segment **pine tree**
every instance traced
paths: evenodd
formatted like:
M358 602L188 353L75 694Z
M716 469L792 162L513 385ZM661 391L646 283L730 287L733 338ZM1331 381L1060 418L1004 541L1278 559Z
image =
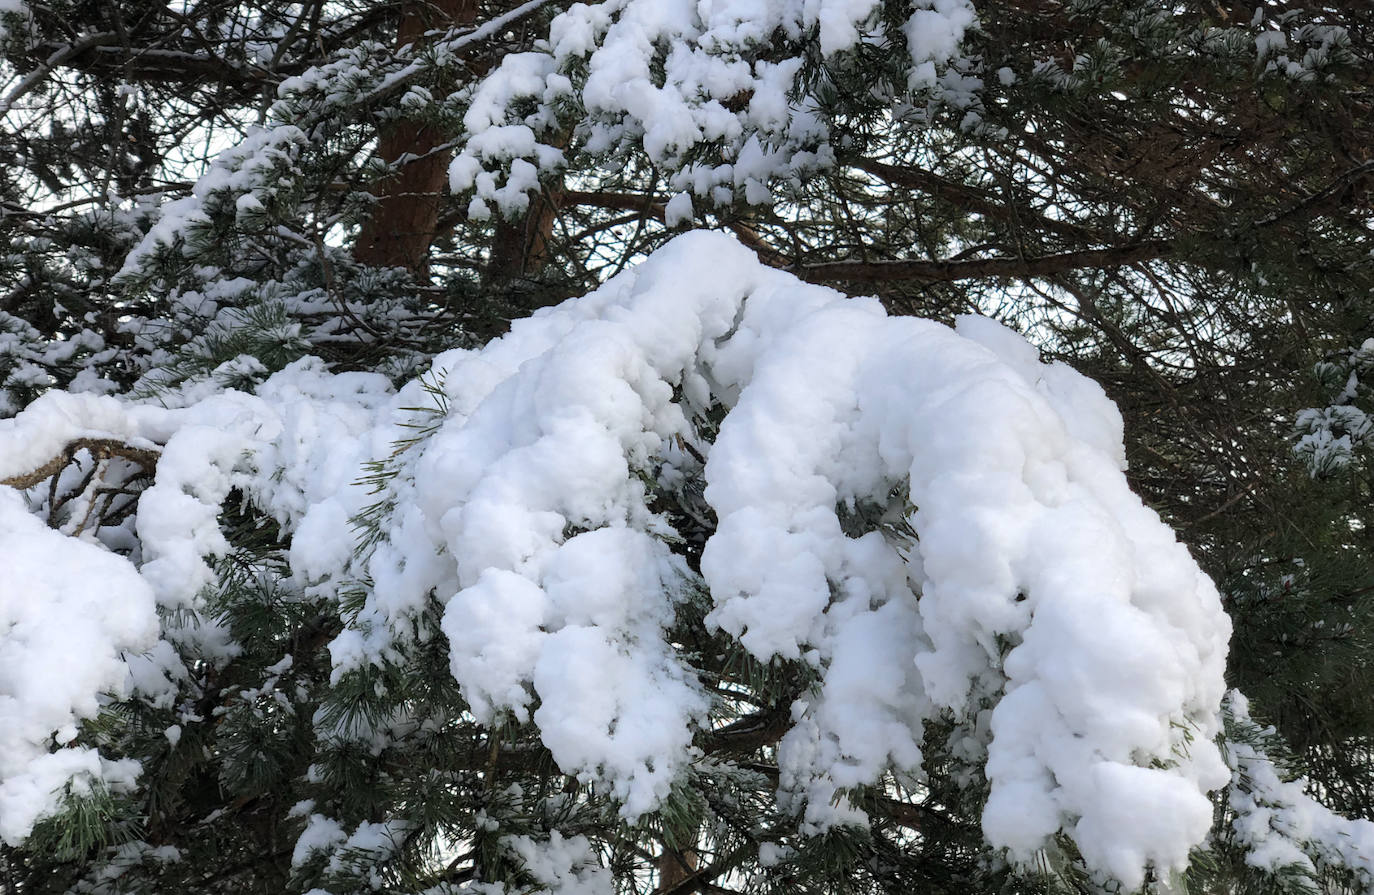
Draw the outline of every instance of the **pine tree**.
M661 0L252 4L5 3L0 285L0 865L6 892L605 893L809 895L820 892L1360 892L1374 886L1370 495L1370 95L1374 18L1361 4L927 1L715 4Z

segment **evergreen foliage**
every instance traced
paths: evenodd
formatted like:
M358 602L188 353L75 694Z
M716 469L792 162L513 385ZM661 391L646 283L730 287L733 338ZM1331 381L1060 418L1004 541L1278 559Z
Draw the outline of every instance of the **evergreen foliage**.
M1129 485L1171 526L1218 588L1233 625L1220 747L1233 779L1213 792L1214 825L1181 873L1150 863L1141 889L1157 892L1357 893L1374 884L1374 674L1374 485L1371 382L1374 10L1361 3L950 0L820 3L553 2L1 2L0 155L0 428L0 564L12 536L9 492L56 534L121 558L152 581L161 630L156 646L127 647L128 676L43 749L139 763L138 779L75 773L33 829L0 842L0 890L9 893L264 893L793 895L1127 892L1061 828L1029 862L986 841L988 719L1001 691L964 710L938 705L925 722L919 768L892 765L873 781L830 787L831 806L863 820L818 824L778 752L823 690L829 659L757 654L717 623L702 555L720 525L705 468L736 394L672 382L686 425L662 446L627 455L643 531L674 569L660 634L701 708L668 790L646 811L630 812L611 772L559 763L536 718L542 697L523 679L524 706L459 686L444 584L401 599L418 563L396 544L420 530L436 442L518 350L458 368L451 349L479 349L534 312L590 292L692 227L725 231L768 266L853 295L876 295L888 312L949 322L970 311L994 317L1101 386L1122 411ZM844 536L873 536L905 559L920 552L909 480L835 510ZM300 524L319 497L357 481L367 501L334 507L346 557L326 572L302 559ZM214 523L181 555L153 522L179 499ZM4 657L18 581L0 567L0 710L19 683ZM20 424L49 412L68 428L31 464ZM354 460L312 480L296 451ZM569 514L560 544L601 527ZM992 648L1002 660L1021 644L1011 634ZM382 264L378 239L405 244ZM1179 728L1179 765L1196 731Z

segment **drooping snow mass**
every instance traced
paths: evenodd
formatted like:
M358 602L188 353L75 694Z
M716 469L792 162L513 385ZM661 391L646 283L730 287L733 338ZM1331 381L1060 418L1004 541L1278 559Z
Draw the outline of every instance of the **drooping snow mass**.
M779 745L780 797L813 832L864 819L843 793L892 773L919 780L923 726L939 714L960 722L960 753L983 767L991 790L982 821L989 842L1025 862L1062 831L1094 869L1136 887L1147 868L1180 869L1211 824L1209 793L1231 778L1216 746L1229 624L1215 590L1171 532L1127 489L1119 416L1100 388L1062 365L1045 365L1019 336L984 318L963 318L956 327L886 315L876 299L851 299L769 268L728 237L701 232L685 235L589 295L538 313L483 349L439 355L429 376L392 393L380 376L329 373L307 360L276 374L253 394L188 390L179 409L81 395L42 400L0 430L0 457L39 458L19 450L56 427L161 445L161 458L138 518L140 585L165 603L192 607L222 539L214 523L218 504L235 488L275 518L291 538L290 563L300 586L327 596L369 581L364 602L331 646L338 676L405 652L428 600L440 600L453 673L477 719L532 721L560 768L615 795L629 821L659 807L675 778L699 757L690 744L713 702L685 655L664 633L690 593L709 592L712 624L762 661L776 656L809 664L819 684L792 707L793 726ZM672 547L680 537L652 497L697 480L717 520L696 573ZM355 549L355 520L378 501L390 507L366 549ZM134 563L49 532L61 549L108 559L132 582ZM388 457L394 474L371 487L355 483L363 460ZM424 438L398 453L390 445L415 434L416 410L438 394ZM212 659L235 649L220 631L203 648ZM92 693L115 685L103 677L83 684Z

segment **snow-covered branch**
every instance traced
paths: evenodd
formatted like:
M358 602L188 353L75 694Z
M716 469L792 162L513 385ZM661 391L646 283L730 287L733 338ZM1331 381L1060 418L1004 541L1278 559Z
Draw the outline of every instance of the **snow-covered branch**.
M794 702L778 746L781 798L814 832L865 819L843 794L893 773L920 774L924 725L943 715L957 720L991 787L982 823L989 841L1027 863L1059 833L1071 837L1091 867L1136 886L1148 867L1180 869L1211 824L1209 793L1230 777L1215 747L1228 624L1214 589L1166 527L1130 493L1121 471L1121 419L1099 388L1063 366L1045 366L1019 337L983 318L962 319L957 331L925 321L887 317L875 301L848 299L759 264L752 252L718 234L692 233L590 295L515 324L511 334L478 351L453 351L436 358L431 379L390 396L371 378L297 365L273 377L253 395L209 394L176 411L108 399L38 403L6 425L4 451L70 436L47 431L59 420L165 445L136 519L142 561L125 560L84 542L52 540L52 550L99 556L165 605L195 609L210 558L226 549L215 520L230 489L240 489L291 536L290 563L299 585L326 596L367 581L364 603L331 645L337 679L415 648L414 626L431 594L441 600L452 673L477 719L531 722L561 770L604 784L630 820L656 810L700 755L691 745L713 704L692 662L668 637L677 607L700 589L712 602L706 622L761 661L792 660L814 670L816 686ZM350 472L398 438L436 381L446 410L395 460L372 548L355 554L352 521L378 500ZM699 575L673 547L683 538L651 496L697 478L718 524L701 553ZM866 507L887 521L860 531L841 519ZM718 749L752 732L713 734ZM701 423L717 414L718 435L705 439ZM204 654L230 656L237 647L226 640Z

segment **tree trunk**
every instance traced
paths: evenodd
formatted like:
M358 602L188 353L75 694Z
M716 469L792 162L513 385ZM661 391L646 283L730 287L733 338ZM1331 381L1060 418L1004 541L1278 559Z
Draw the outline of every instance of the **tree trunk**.
M655 895L666 895L689 881L700 866L699 854L693 849L682 850L670 849L665 845L657 860L658 884L655 890Z
M501 221L495 228L486 279L491 283L507 284L514 280L534 276L545 266L549 256L549 243L557 216L556 203L561 196L561 189L553 185L547 192L531 195L530 207L523 217L513 221Z
M451 152L434 150L445 140L443 134L415 120L402 120L388 127L381 135L377 155L392 165L404 156L409 158L376 186L377 201L372 216L364 223L354 249L355 260L368 265L402 267L419 274L426 270L428 251L435 236ZM398 48L422 39L428 30L473 24L477 13L477 0L412 0L404 7L397 37Z

